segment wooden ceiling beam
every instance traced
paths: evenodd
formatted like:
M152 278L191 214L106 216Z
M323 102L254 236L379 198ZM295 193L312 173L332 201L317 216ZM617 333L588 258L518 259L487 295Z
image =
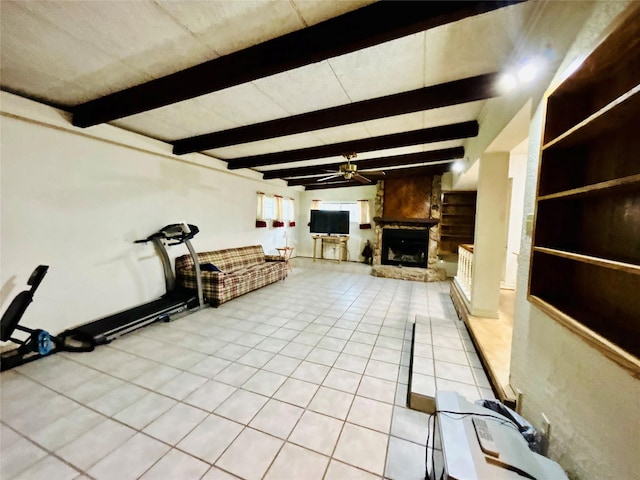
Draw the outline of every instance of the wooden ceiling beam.
M428 163L458 159L464 157L464 147L455 147L451 148L423 152L359 160L357 158L351 161L357 165L359 170L363 170L414 164ZM294 168L272 170L263 172L263 179L268 179L285 178L310 175L326 174L327 170L332 171L337 170L344 161L343 162Z
M416 176L439 175L451 170L451 163L446 164L430 165L424 166L387 170L385 172L385 178L391 178L412 177Z
M483 1L378 2L317 24L183 70L79 105L72 109L74 126L86 127L114 120L196 97L352 52L442 25L518 3L524 0L510 0L502 1L487 0Z
M237 158L223 159L228 162L228 169L238 169L301 161L340 155L351 152L358 153L407 146L473 137L478 134L479 126L477 121L464 122L381 136L300 149Z
M217 132L205 134L171 142L173 146L173 153L178 155L278 137L399 115L486 99L499 95L497 87L498 73L486 74L377 98L287 117Z
M356 181L342 181L340 182L326 182L313 184L305 185L305 190L316 190L346 187L365 186L361 183ZM370 184L375 186L375 183Z

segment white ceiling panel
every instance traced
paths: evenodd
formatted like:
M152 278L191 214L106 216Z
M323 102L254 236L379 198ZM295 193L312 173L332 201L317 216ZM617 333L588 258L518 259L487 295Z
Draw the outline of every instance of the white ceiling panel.
M171 141L182 138L190 137L208 132L215 127L225 128L229 128L233 126L227 119L197 103L188 101L190 102L183 102L159 108L120 119L117 123L121 126L125 125L132 129L139 131L147 125L156 125L165 124L164 132L168 126L176 128L176 132L172 135L167 136L163 134L163 138Z
M254 81L253 83L261 90L287 111L289 115L293 115L349 103L350 100L327 61L313 64Z
M336 1L298 0L292 0L292 2L305 22L307 26L313 25L329 19L357 9L369 4L373 3L377 0L344 0Z
M324 144L320 139L309 133L275 138L262 141L251 142L209 150L208 153L221 158L235 158L247 156L260 155L304 148L320 146Z
M370 134L373 137L421 129L424 128L424 121L422 111L413 113L388 117L364 122L364 126Z
M275 0L259 1L253 0L231 1L208 0L206 1L161 1L157 2L160 8L176 19L200 39L211 47L220 55L225 55L254 45L305 27L295 8L287 1Z
M470 102L463 104L428 110L420 113L423 117L423 123L426 128L474 120L478 119L480 113L487 100L482 101Z
M329 144L345 142L352 140L357 140L371 137L364 124L362 123L345 125L314 131L315 135L326 144Z
M325 144L322 140L312 133L305 133L301 134L278 137L271 140L273 143L279 146L279 151L295 150L305 148L321 146Z
M425 33L426 39L424 52L425 58L425 85L433 85L481 74L501 71L507 63L522 33L523 23L536 2L529 2L501 9L498 16L494 12L476 16L429 30Z
M75 105L89 101L95 98L95 91L91 85L84 83L82 84L70 82L63 82L61 83L53 83L44 89L44 98L49 99L55 99L56 105ZM37 78L43 78L39 71L35 76Z
M411 146L399 147L368 152L358 152L358 155L355 161L357 163L358 159L362 160L382 157L389 156L402 155L414 153L418 153L423 151L423 146L420 144Z
M172 122L178 122L182 128L189 132L189 137L232 128L236 125L225 116L219 114L214 110L204 105L197 101L190 102L182 102L173 105L179 107L175 110L168 110ZM173 136L174 140L180 139L180 136Z
M101 1L30 1L21 3L23 7L80 41L89 43L101 51L124 62L133 61L136 68L146 70L145 57L155 57L171 44L179 45L191 37L191 33L161 10L152 2L129 1L125 2ZM149 71L150 76L157 76L158 72ZM186 47L182 54L191 55ZM191 47L192 43L185 46Z
M330 64L352 101L357 101L415 89L423 87L424 57L422 53L424 48L424 32L405 37L328 60Z
M168 142L172 140L176 135L181 136L188 136L188 132L173 124L161 121L151 117L145 117L133 118L133 116L111 122L109 123L118 127L138 133L163 141Z
M223 116L238 126L251 124L288 116L286 111L252 83L247 83L199 97L198 102L206 108L211 110L216 113Z
M30 2L2 2L2 42L0 42L3 62L11 60L15 63L26 64L27 68L37 69L48 75L63 81L73 82L84 75L89 75L94 72L108 69L114 62L118 64L118 59L114 58L94 47L88 47L78 48L78 40L57 25L30 12L25 7ZM2 78L3 84L14 82L13 78ZM52 50L49 45L57 45L56 49Z

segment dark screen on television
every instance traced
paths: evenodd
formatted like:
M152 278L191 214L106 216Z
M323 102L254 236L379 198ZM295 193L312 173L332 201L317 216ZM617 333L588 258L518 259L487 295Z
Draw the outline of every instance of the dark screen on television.
M311 210L310 232L312 233L332 235L345 235L349 234L349 211L343 211Z

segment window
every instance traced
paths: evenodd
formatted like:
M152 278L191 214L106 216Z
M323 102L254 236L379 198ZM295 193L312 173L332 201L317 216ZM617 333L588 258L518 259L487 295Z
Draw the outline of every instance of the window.
M294 200L291 198L284 198L278 195L267 195L258 191L257 195L256 228L266 228L269 221L273 221L273 227L282 227L286 224L292 227L295 226Z
M319 207L320 210L338 211L349 211L349 216L350 222L357 223L360 221L360 208L357 202L333 202L321 201Z
M267 220L272 220L276 218L276 206L275 197L264 195L263 211L264 219Z
M294 203L294 199L290 198L283 198L283 220L291 227L295 226L295 216Z

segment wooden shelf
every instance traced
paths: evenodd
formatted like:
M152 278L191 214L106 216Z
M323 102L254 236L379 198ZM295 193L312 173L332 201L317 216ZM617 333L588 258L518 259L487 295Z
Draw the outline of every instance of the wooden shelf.
M565 148L586 142L603 134L616 129L619 125L637 121L636 115L640 105L640 85L638 85L581 122L547 143L543 147L544 150L556 147Z
M607 194L606 190L615 189L636 189L640 187L640 174L624 177L619 179L602 182L551 194L549 194L538 197L538 201L540 201L571 197L576 198L602 194Z
M635 275L640 275L640 265L632 264L583 254L543 247L534 247L534 251L556 256L580 262L592 264L600 267L623 271Z
M531 303L640 378L640 207L640 162L636 158L640 149L640 136L636 120L640 117L640 40L640 8L634 8L630 14L567 79L548 95L539 173L528 297Z
M595 332L576 320L575 308L566 308L567 311L574 311L573 315L566 314L562 309L557 307L534 295L530 295L527 300L531 303L574 333L580 336L588 343L612 360L619 364L634 374L635 378L640 378L640 360L604 337Z
M440 230L440 245L438 253L443 254L452 253L457 254L459 244L469 244L474 242L476 199L477 192L473 191L452 191L442 193L442 206Z

